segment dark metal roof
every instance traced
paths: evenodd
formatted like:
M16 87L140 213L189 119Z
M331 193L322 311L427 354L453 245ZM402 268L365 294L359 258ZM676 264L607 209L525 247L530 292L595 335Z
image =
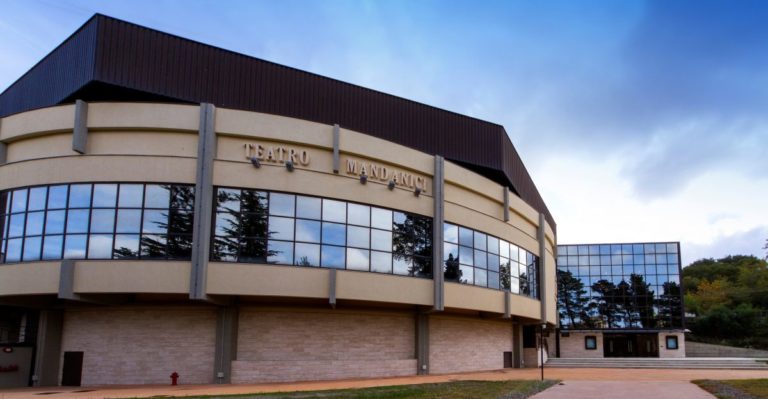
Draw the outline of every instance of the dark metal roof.
M207 102L223 107L280 115L340 126L401 144L431 154L438 154L510 188L535 209L544 213L551 226L555 228L555 222L510 140L502 126L333 79L240 54L97 14L0 95L0 117L39 108L74 102L75 98L87 101L148 101L194 103Z

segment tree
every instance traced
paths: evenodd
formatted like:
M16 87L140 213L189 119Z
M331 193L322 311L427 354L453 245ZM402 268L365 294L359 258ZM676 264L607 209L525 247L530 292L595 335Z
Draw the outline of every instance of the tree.
M557 276L558 292L557 299L561 326L568 326L572 328L581 328L588 324L592 325L588 313L588 307L589 299L586 295L583 282L579 279L574 277L570 271L557 270Z
M412 215L406 215L403 222L393 222L393 257L398 260L404 260L410 264L409 269L409 275L430 278L432 277L432 244L431 240L432 232L432 220L424 217Z
M665 282L663 285L663 292L660 296L657 302L659 310L658 319L662 325L658 327L670 327L677 328L682 327L682 302L680 286L674 282Z
M615 328L620 327L621 317L619 313L619 307L617 301L616 294L617 288L615 284L605 279L601 279L591 285L592 291L597 295L593 295L590 307L596 311L604 326L596 326L606 328Z
M449 258L445 262L445 266L444 277L445 281L460 282L463 272L461 271L458 257L454 258L453 254L449 254Z

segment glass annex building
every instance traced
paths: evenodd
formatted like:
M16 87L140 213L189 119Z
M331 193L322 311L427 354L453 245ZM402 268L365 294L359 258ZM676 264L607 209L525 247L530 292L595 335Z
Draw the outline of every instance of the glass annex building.
M680 247L678 242L585 245L559 245L557 267L559 328L557 352L562 357L684 357L683 314L681 284Z
M536 341L536 328L556 326L556 223L502 126L199 43L97 14L0 95L0 346L0 366L18 366L0 378L0 387L33 385L168 384L170 374L176 370L181 384L266 382L400 376L538 366L543 349Z

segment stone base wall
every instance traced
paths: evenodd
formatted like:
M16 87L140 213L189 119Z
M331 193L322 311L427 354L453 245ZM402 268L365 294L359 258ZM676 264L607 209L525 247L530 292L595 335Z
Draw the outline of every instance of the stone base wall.
M681 358L686 357L686 349L685 336L683 332L678 333L660 332L658 337L659 347L659 358ZM666 336L677 336L678 340L678 349L671 349L667 348L666 343Z
M314 310L273 310L253 308L241 308L240 317L237 360L233 362L232 383L291 381L412 375L416 374L415 343L415 316L410 313L326 311Z
M429 323L429 337L430 343L429 354L430 374L448 373L500 369L504 366L504 352L513 350L512 324L508 321L493 321L466 317L430 316Z
M604 358L603 338L603 334L599 332L590 332L586 333L574 332L570 332L568 337L560 336L560 357L565 358ZM590 350L586 349L585 342L585 336L595 336L597 341L596 349Z
M180 374L179 384L204 384L213 382L213 371L216 316L215 310L206 308L154 308L69 310L65 312L62 342L62 351L83 351L82 386L116 384L170 384L170 374L176 371Z

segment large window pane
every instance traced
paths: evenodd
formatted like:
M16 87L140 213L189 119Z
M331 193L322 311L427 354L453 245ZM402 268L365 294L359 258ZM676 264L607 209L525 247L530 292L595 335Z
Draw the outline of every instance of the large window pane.
M323 222L322 225L322 242L325 244L330 244L343 246L346 242L346 230L345 225L333 223Z
M443 229L444 241L455 244L458 244L459 240L458 226L447 223L445 223Z
M374 207L371 211L371 225L372 227L384 230L392 230L392 211L384 209Z
M401 275L409 275L411 267L410 262L408 258L402 257L393 257L393 270L394 274Z
M12 238L13 237L19 237L23 236L24 231L26 214L24 212L19 214L15 214L10 216L9 220L8 237Z
M377 250L391 252L393 243L392 240L392 235L391 231L386 231L382 230L372 229L371 232L371 249Z
M322 220L327 221L345 223L346 221L346 203L338 201L323 199L323 211Z
M487 256L485 252L477 250L475 250L474 253L474 266L479 268L483 268L483 269L487 268Z
M90 208L91 190L91 184L74 184L70 186L69 201L69 208Z
M91 216L91 233L111 233L113 232L115 217L115 209L93 209Z
M85 258L86 252L87 236L83 234L79 234L75 235L68 235L65 237L64 258L67 259L81 259Z
M468 247L460 246L459 249L459 262L462 264L468 265L472 266L474 264L473 261L473 251L472 249Z
M101 207L112 208L116 206L117 196L117 184L95 184L93 188L93 207L97 208Z
M365 205L353 204L349 203L347 207L348 209L348 223L350 224L364 226L370 226L370 207Z
M487 285L487 271L482 269L477 269L477 267L474 271L474 284L478 286L486 287Z
M340 247L325 245L322 246L321 263L321 267L343 269L345 264L345 247Z
M47 209L62 209L66 208L67 203L68 187L67 185L61 185L57 186L53 186L49 187L48 197L47 202Z
M120 187L119 201L118 205L122 208L138 208L142 207L143 202L144 190L144 186L141 184L121 184Z
M262 238L247 238L242 240L240 244L238 262L258 263L266 263L267 261L268 249L266 240ZM237 252L237 245L226 244L228 245L219 245L219 255L221 256L221 260L230 260L236 256Z
M43 210L45 209L46 203L47 187L35 187L30 189L29 196L28 211Z
M27 207L28 190L26 189L21 189L13 191L11 211L13 213L26 211Z
M156 234L150 235L142 235L140 241L140 254L142 258L151 259L165 259L167 256L167 236Z
M160 185L148 184L145 191L144 208L169 208L170 202L170 193L168 185Z
M353 247L364 248L370 248L370 229L363 227L351 226L347 226L347 246Z
M113 236L104 234L93 234L89 236L88 251L88 259L110 259L112 255L113 245Z
M488 244L487 251L494 254L499 254L499 239L495 237L492 236L488 236Z
M347 269L354 270L369 271L369 260L370 254L368 250L359 249L355 248L347 248Z
M195 194L193 186L172 186L171 195L171 208L190 212L194 212L194 202Z
M135 209L118 209L116 231L119 233L139 233L141 230L141 210Z
M139 235L135 234L118 234L115 236L113 253L115 259L126 259L137 258L139 255Z
M294 219L290 218L270 216L269 219L269 238L272 239L292 241L294 240Z
M241 197L241 211L245 213L263 215L265 218L268 212L269 202L267 198L267 193L253 190L242 190Z
M487 235L479 232L474 232L474 245L475 249L477 249L485 251L487 248Z
M59 210L57 211L47 211L45 230L45 234L60 234L64 232L65 210Z
M295 214L295 196L293 195L277 193L271 193L269 203L269 214L272 215L293 217Z
M474 268L467 266L462 265L460 268L461 276L460 281L461 283L470 284L474 284Z
M463 228L465 227L460 227L459 230L459 244L463 246L472 247L473 247L473 240L474 242L473 235L473 231L469 229Z
M295 245L295 257L294 264L301 266L311 266L316 267L320 265L320 245L315 244L297 243Z
M29 237L25 239L24 246L23 261L30 261L39 260L41 255L41 251L42 237Z
M168 225L167 210L145 210L143 217L143 222L142 233L166 233Z
M67 217L67 233L83 233L87 232L88 227L89 223L89 218L90 210L69 210Z
M21 260L22 238L16 239L7 239L7 245L5 257L5 262L17 262Z
M317 221L309 220L305 220L298 219L296 222L296 241L299 241L315 243L319 243L321 238L321 223Z
M45 236L43 246L42 258L46 260L55 259L62 259L62 249L64 238L62 235L54 235L52 236Z
M291 242L269 240L267 262L271 263L289 265L293 264L293 243Z
M41 235L43 231L43 226L44 216L45 212L42 211L38 212L31 212L27 214L26 227L25 235L28 236L37 235Z
M386 273L392 273L392 254L387 252L371 251L371 271L375 272Z
M321 199L312 197L297 196L296 212L296 216L302 218L312 219L319 220L321 217Z

